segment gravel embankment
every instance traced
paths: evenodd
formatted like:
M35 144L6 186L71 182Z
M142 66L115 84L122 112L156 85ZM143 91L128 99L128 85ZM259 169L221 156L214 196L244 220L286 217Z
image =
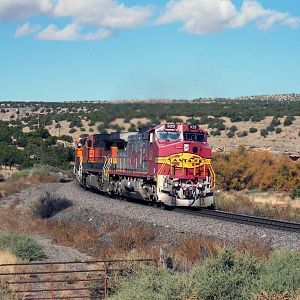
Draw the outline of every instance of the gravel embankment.
M74 205L61 212L55 217L63 221L88 221L93 227L98 228L105 224L110 223L113 228L121 228L139 224L155 230L157 236L156 240L162 243L175 243L188 235L208 236L233 242L237 242L247 239L256 239L266 241L274 248L283 248L300 249L300 234L253 226L234 223L203 217L193 216L171 211L165 211L145 205L109 198L83 189L75 182L68 183L58 183L44 184L30 188L25 191L19 196L22 200L19 205L20 207L27 208L41 195L48 191L61 197L65 197L71 200ZM101 239L109 238L109 236L105 236Z

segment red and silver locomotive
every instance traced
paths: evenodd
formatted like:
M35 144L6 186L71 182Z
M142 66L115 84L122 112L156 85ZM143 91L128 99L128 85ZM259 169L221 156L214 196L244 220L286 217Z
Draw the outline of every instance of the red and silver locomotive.
M207 143L207 134L205 130L195 125L181 124L165 124L141 129L136 133L124 133L96 134L80 139L76 143L75 176L82 186L94 188L107 193L158 203L166 207L184 206L201 207L214 207L214 196L213 192L215 181L215 175L211 163L212 150Z

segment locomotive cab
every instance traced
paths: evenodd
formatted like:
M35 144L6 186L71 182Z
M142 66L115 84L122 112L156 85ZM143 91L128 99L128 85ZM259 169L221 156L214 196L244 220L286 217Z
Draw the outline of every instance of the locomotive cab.
M203 206L207 207L212 206L214 202L213 198L214 174L211 164L211 149L207 143L207 134L205 130L195 125L181 124L168 124L156 127L154 137L155 145L153 146L157 153L156 160L156 172L158 191L158 198L167 205L174 206L194 206L199 207Z

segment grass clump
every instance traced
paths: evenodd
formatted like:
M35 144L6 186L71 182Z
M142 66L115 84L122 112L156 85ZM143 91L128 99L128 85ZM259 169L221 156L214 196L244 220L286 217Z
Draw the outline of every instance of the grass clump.
M300 266L300 253L291 251L275 251L269 257L262 260L246 252L235 251L230 247L220 248L216 257L209 257L189 271L185 272L171 272L158 268L150 268L131 278L122 283L114 297L110 298L116 300L138 299L151 300L149 299L166 300L172 299L175 300L192 299L211 300L216 299L229 300L236 299L234 300L295 299L299 296L300 282L299 272Z
M22 170L18 172L13 173L11 177L12 180L18 180L22 178L37 175L51 175L51 173L55 173L58 172L58 169L51 166L45 165L38 165L31 168Z
M298 186L295 186L290 195L290 196L294 201L296 198L300 198L300 184L296 185Z
M22 260L29 261L42 260L40 259L46 258L46 256L42 249L40 245L30 238L13 232L8 233L0 235L0 251L5 251L5 250L9 251L14 255L17 257L21 258Z
M71 206L72 206L72 202L69 200L65 198L55 196L47 192L46 195L45 195L40 198L38 203L34 211L36 215L37 215L42 218L50 218L57 214L59 212Z

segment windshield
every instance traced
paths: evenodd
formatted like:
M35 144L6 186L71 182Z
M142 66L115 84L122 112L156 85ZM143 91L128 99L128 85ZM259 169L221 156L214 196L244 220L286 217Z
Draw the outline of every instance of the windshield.
M206 137L205 133L201 132L184 132L184 140L191 141L205 142L206 141Z
M170 141L175 140L179 140L180 138L180 133L176 131L159 131L158 134L158 139L161 140L168 140Z

